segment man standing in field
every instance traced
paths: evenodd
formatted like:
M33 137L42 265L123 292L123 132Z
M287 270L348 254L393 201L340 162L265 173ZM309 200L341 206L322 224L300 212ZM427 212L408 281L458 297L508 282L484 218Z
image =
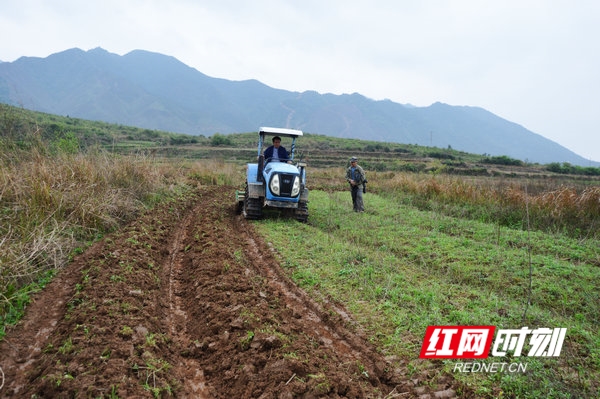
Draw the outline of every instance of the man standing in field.
M346 175L346 179L349 183L351 188L351 193L353 205L353 210L356 212L364 212L363 193L364 184L366 183L366 176L364 171L361 166L358 165L357 162L358 161L356 157L352 157L350 160L350 166L347 170Z

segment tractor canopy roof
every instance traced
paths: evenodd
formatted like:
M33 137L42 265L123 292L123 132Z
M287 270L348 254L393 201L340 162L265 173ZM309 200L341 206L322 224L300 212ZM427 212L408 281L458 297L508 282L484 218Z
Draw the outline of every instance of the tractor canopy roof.
M290 159L294 160L295 152L296 152L295 145L296 138L303 135L302 131L293 129L282 128L264 127L260 127L259 132L258 152L258 156L260 156L262 152L262 149L265 145L265 139L267 136L291 138L292 143L291 146L291 150L289 154Z
M303 135L303 132L299 130L283 128L265 127L260 127L259 134L261 136L275 136L290 137L295 138Z

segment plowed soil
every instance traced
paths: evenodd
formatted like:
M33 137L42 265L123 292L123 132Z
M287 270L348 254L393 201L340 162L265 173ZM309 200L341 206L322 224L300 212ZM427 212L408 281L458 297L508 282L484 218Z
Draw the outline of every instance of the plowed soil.
M402 364L377 352L341 305L311 298L291 282L278 262L278 254L254 232L253 225L236 214L231 186L198 187L194 194L162 206L144 215L120 231L99 241L60 272L44 290L36 295L23 320L9 332L0 346L0 366L4 373L4 385L0 391L1 397L102 397L263 398L315 398L454 397L453 380L432 369L431 375L409 376Z

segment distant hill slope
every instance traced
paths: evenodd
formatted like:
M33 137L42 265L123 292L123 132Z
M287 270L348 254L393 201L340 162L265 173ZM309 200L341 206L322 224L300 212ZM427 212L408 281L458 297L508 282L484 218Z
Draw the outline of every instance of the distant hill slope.
M575 165L590 166L589 161L556 143L478 107L453 106L439 103L426 107L412 107L388 101L374 101L356 93L349 95L320 94L313 91L293 92L272 88L255 80L235 81L209 77L170 56L139 50L120 56L98 48L87 51L72 49L51 55L46 58L23 57L13 62L0 63L0 102L49 113L188 134L206 135L253 131L260 126L270 125L298 128L308 132L338 137L365 139L451 148L477 154L504 155L530 162L568 162Z

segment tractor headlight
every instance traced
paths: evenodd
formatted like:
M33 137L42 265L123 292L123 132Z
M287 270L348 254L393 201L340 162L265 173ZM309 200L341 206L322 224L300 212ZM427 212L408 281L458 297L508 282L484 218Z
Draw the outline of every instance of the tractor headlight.
M291 194L292 197L296 197L299 194L300 190L300 180L299 176L295 176L292 189Z
M272 177L270 184L270 188L271 192L275 195L280 195L280 187L279 176L280 175L276 174Z

